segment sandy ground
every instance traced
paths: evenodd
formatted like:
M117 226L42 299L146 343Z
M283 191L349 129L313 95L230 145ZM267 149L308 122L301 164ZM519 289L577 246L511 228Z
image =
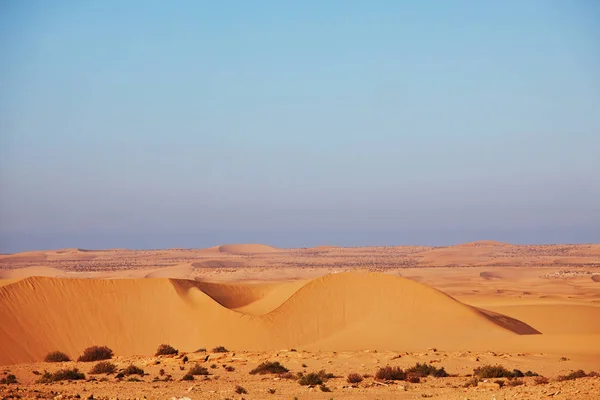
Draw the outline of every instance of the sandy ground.
M165 398L180 397L216 399L235 398L416 398L431 397L455 399L554 398L598 398L600 378L592 377L558 383L555 377L580 369L600 372L600 245L515 246L494 242L478 242L449 247L404 247L277 249L262 245L227 245L201 250L176 249L149 251L69 249L0 255L0 357L4 375L15 374L20 384L0 386L1 396L52 398L59 396L126 398ZM35 371L52 371L69 366L88 373L92 363L49 364L41 362L48 351L61 350L74 359L92 344L106 344L115 351L117 367L133 363L145 369L144 382L130 382L107 375L106 380L37 384ZM536 385L533 378L524 378L524 385L495 387L494 379L469 388L463 387L476 367L486 364L500 364L510 369L532 370L551 379L549 384ZM326 383L332 392L300 386L295 380L247 373L264 360L280 361L294 372L326 370L337 376ZM420 383L380 382L372 377L379 367L387 365L406 367L420 361L441 366L456 377L423 379ZM217 365L207 380L180 381L187 368L180 356L168 359L151 357L159 343L169 343L204 366ZM197 348L212 348L221 344L232 351L224 354L193 353ZM345 381L349 372L372 375L354 387ZM162 368L174 378L169 382L153 382ZM235 385L242 385L249 393L234 393ZM235 367L235 371L224 370L223 365Z

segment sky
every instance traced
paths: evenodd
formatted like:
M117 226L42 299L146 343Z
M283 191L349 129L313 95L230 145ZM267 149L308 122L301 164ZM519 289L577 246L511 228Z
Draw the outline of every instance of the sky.
M177 1L54 1L8 0L0 2L0 253L66 247L97 248L200 248L226 243L263 243L283 247L423 244L444 245L484 239L520 243L600 243L600 3L593 0L467 1Z

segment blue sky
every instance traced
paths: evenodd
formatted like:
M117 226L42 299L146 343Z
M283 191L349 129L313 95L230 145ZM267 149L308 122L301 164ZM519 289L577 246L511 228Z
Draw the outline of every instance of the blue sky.
M339 245L448 244L485 238L519 243L600 242L600 5L594 1L318 1L296 2L266 1L95 1L8 1L0 2L0 252L59 247L126 247L135 248L202 247L228 242L260 242L287 247L333 244Z

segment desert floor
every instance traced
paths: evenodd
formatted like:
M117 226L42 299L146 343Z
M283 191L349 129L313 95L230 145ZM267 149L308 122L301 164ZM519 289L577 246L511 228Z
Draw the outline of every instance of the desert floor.
M297 399L390 398L497 399L519 398L600 399L600 377L594 376L564 381L558 377L576 370L600 371L600 245L519 246L493 242L479 242L447 247L393 247L278 249L263 245L227 245L206 249L176 249L148 251L67 249L0 255L0 378L15 374L18 384L0 385L2 398L175 398L237 399L278 398ZM146 373L135 381L111 375L89 375L94 362L43 363L46 353L59 349L74 360L90 345L107 345L116 353L111 361L120 369L134 363ZM323 370L336 376L324 383L332 392L323 392L320 386L301 386L296 379L274 375L252 375L248 372L264 361L279 361L295 375ZM374 379L377 369L388 365L405 369L418 362L444 368L452 377L425 377L418 383ZM535 372L549 379L545 384L539 378L505 379L480 379L477 386L466 387L475 368L488 364ZM86 380L36 383L41 373L76 367L86 374ZM182 382L191 364L207 367L209 375ZM152 356L161 342L175 346L181 352L175 356ZM351 371L367 377L354 386L345 381ZM230 351L213 354L211 348L223 345ZM235 393L236 385L246 389L246 394Z

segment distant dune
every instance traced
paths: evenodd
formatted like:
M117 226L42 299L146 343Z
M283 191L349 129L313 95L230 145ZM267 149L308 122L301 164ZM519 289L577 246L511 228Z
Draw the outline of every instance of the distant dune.
M234 254L255 253L271 253L279 251L279 249L267 245L257 244L228 244L219 246L219 252L224 253Z
M346 350L375 348L408 350L432 347L461 350L488 346L495 341L522 333L536 333L533 329L510 318L491 317L483 311L466 305L430 287L399 277L373 273L350 272L325 276L308 282L294 282L285 287L264 285L251 288L235 285L221 285L185 280L163 279L129 279L111 280L32 277L0 287L0 344L0 365L41 360L48 351L61 350L74 357L91 344L105 344L114 349L117 355L151 354L159 343L167 342L185 351L220 345L235 349L258 350L300 347ZM245 312L234 311L241 307Z

